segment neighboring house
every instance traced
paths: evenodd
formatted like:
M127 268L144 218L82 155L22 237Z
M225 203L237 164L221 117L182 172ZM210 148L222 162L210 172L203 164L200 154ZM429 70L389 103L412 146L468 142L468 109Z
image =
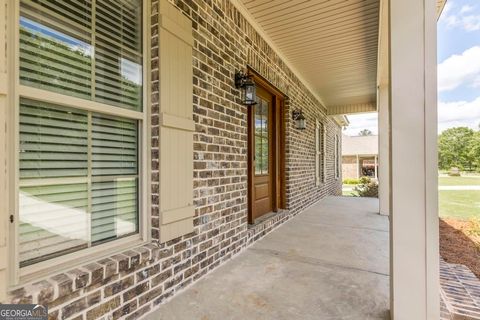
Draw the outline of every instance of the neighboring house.
M381 210L392 207L391 231L391 310L396 319L425 319L426 313L435 316L438 305L438 235L434 179L426 178L436 165L436 99L436 0L279 1L275 6L266 1L228 0L0 0L0 303L47 303L51 319L136 319L238 253L264 235L328 195L341 195L341 129L346 123L345 114L379 111L380 141L390 141L380 153L384 169L401 178L382 184L396 195L391 198L380 194ZM239 71L249 74L249 79L235 77ZM256 84L256 94L252 91L251 80Z
M378 135L362 136L352 136L342 135L342 179L357 179L363 176L365 176L377 179L378 177Z

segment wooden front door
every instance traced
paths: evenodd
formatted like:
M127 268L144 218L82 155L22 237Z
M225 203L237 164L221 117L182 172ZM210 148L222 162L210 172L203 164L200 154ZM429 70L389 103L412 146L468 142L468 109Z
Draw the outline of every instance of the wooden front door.
M275 96L270 93L261 87L257 87L257 104L249 108L249 153L250 157L249 166L250 177L249 190L250 197L249 216L249 222L254 223L256 219L264 215L277 210L276 199L276 170L277 146L275 142L276 131L275 102Z

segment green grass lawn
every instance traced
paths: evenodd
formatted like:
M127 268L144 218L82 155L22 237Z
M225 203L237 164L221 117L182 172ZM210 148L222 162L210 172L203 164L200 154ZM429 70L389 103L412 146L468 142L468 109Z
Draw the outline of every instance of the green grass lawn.
M439 190L439 215L442 217L448 217L468 220L472 218L480 218L480 190ZM446 177L439 177L439 186L480 186L480 176ZM353 191L345 189L347 188L354 188L356 185L343 185L343 196L352 196Z
M464 219L476 218L480 218L480 191L476 190L460 191L443 191L442 189L439 193L439 215L442 217L450 217Z
M463 219L480 218L480 190L439 190L439 215L442 217L449 217ZM439 186L469 186L480 185L480 176L468 176L466 177L439 177Z
M474 176L476 177L469 176L467 177L439 177L439 185L442 186L454 186L473 185L480 185L480 176Z

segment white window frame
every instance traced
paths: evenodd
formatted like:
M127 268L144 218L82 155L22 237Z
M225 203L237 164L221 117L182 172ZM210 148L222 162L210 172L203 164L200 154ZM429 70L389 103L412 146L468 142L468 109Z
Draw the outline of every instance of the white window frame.
M319 185L326 183L326 128L324 123L317 119L316 123L315 138L315 147L316 151L315 162L315 168L316 186L321 186Z
M10 16L14 18L9 22L14 34L10 41L11 45L10 53L13 57L11 61L9 83L14 84L9 89L10 98L9 121L12 125L8 133L9 139L13 143L9 146L8 173L10 190L16 190L9 195L9 211L14 217L14 222L10 224L9 255L9 278L11 287L20 286L30 281L86 264L86 263L116 254L126 250L149 242L151 238L149 230L150 222L151 195L150 178L151 174L150 133L150 91L150 59L150 15L151 7L148 0L142 0L143 9L142 16L143 68L143 104L141 112L124 109L97 102L77 98L20 84L19 62L20 20L20 1L12 1ZM28 98L39 101L47 102L88 111L94 111L101 114L112 115L138 120L139 131L138 144L139 181L138 194L139 203L138 216L139 230L137 234L60 256L20 268L19 249L19 143L19 108L20 98Z

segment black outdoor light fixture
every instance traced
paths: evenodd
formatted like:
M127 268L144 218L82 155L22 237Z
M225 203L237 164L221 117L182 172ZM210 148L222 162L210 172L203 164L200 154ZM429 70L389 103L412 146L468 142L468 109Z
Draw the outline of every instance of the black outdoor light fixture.
M293 111L292 112L292 119L294 120L295 124L295 128L299 130L303 130L306 129L306 120L303 114L303 111L301 110L295 110Z
M238 70L235 75L235 85L237 89L241 89L242 101L243 104L248 106L256 104L256 88L255 83L252 78L252 76Z

